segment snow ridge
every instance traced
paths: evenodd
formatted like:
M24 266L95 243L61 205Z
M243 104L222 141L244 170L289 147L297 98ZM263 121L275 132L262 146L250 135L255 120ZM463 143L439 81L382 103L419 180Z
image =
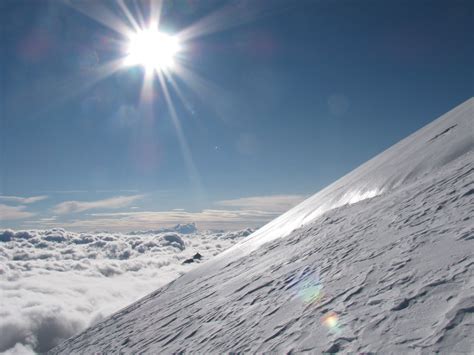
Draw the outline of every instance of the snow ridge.
M254 250L260 245L273 239L286 236L293 230L310 222L325 212L343 205L357 202L366 198L370 198L421 178L434 172L467 153L472 154L474 147L474 98L473 97L447 113L370 160L303 202L258 230L248 239L244 242L248 251Z

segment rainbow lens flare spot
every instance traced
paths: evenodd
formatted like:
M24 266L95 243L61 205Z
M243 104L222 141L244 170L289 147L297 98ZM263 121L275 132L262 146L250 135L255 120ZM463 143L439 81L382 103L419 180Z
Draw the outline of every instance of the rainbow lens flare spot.
M322 286L321 284L313 284L307 283L302 287L300 291L300 295L304 301L305 303L309 303L318 302L323 297Z
M324 316L323 315L322 321L323 325L327 327L329 331L335 333L339 333L340 331L339 323L339 319L338 315L334 312L329 312L329 313Z

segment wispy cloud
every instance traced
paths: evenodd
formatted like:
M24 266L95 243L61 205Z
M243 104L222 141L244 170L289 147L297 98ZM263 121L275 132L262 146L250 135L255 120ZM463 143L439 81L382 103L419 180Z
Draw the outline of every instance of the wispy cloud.
M204 209L200 211L187 211L183 209L177 209L166 211L125 211L102 213L91 213L84 218L80 218L69 221L43 221L42 225L46 227L54 227L58 226L81 231L92 230L101 230L118 231L151 229L183 223L195 222L199 228L216 229L235 229L261 226L292 207L304 199L304 195L275 195L273 196L259 196L219 201L214 204L222 207L214 209ZM99 208L119 208L134 201L142 196L131 196L125 201L123 197L91 202L66 201L56 206L55 213L77 212Z
M260 226L272 219L276 217L278 213L272 212L249 210L223 210L206 209L198 212L190 212L181 210L161 211L125 212L107 213L94 213L83 219L77 219L69 222L47 221L43 222L43 227L62 227L75 230L87 231L94 230L123 231L153 229L185 223L195 222L199 228L210 229L234 229Z
M7 220L13 220L27 218L32 216L36 214L34 213L23 210L27 207L23 206L11 206L3 204L0 204L0 221Z
M53 208L54 213L61 214L82 212L95 209L117 209L129 206L129 205L138 200L143 198L143 195L133 195L129 196L119 196L106 199L99 200L93 201L66 201L58 204Z
M271 196L262 196L246 197L242 198L218 201L216 204L222 206L240 209L255 210L270 212L284 212L291 208L303 200L306 197L303 195L273 195Z
M14 196L10 196L0 195L0 201L2 201L7 203L26 204L30 204L44 200L48 198L48 196L44 195L38 196L24 197Z

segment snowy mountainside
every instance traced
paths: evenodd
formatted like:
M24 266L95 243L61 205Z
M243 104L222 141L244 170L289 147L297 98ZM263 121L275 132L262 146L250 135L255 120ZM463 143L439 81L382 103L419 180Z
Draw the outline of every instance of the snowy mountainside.
M205 263L52 350L51 354L128 353L169 353L185 351L191 353L256 352L298 353L371 352L389 354L435 352L473 354L474 320L474 131L473 111L474 99L466 102L361 166L210 261Z
M241 249L253 250L260 245L273 239L286 236L293 230L313 220L328 210L350 203L354 203L366 198L370 198L421 178L434 172L457 158L474 150L474 97L455 108L362 165L258 230L249 238L245 242L245 247L240 245Z

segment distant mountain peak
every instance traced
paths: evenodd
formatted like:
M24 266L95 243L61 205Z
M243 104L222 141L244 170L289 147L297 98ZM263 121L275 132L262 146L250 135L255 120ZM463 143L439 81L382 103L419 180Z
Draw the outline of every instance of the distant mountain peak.
M190 234L195 233L199 230L198 229L193 221L192 223L180 224L178 224L172 227L165 227L153 230L137 231L133 231L126 234L128 234L132 235L149 234L157 234L171 232L175 232L183 234Z

